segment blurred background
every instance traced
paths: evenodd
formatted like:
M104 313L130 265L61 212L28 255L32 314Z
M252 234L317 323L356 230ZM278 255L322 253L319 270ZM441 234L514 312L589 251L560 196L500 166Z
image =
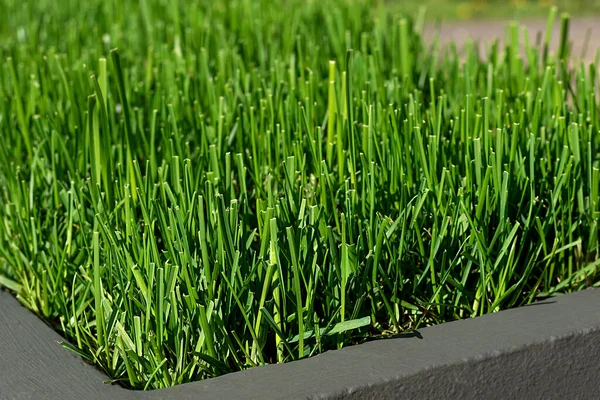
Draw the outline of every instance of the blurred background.
M560 12L568 12L575 17L600 16L600 0L386 0L390 7L404 10L411 9L418 10L422 5L426 6L426 14L428 19L459 20L482 19L505 19L510 18L523 19L542 18L547 16L549 8L554 5L558 7Z

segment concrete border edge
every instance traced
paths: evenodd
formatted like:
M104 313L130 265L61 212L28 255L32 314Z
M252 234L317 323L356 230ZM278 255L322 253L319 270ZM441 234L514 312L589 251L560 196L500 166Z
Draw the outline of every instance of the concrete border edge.
M422 329L416 334L390 339L373 341L286 364L264 366L211 379L148 392L129 391L115 385L103 384L107 377L98 370L59 345L61 338L55 331L18 303L10 294L0 291L0 399L47 398L78 399L82 397L97 399L270 399L312 398L325 399L466 399L470 398L503 399L511 397L533 399L565 398L596 399L600 397L600 289L588 289L583 291L551 298L531 305L471 319L452 322Z

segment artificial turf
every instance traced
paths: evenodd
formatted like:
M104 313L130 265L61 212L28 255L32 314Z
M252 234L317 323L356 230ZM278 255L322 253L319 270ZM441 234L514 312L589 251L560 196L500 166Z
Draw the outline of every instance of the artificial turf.
M539 43L530 43L515 24L509 25L508 40L485 49L469 42L463 52L422 41L423 13L413 19L392 12L377 0L232 0L223 2L163 0L39 1L27 3L5 0L4 11L10 16L0 31L0 285L14 292L22 303L49 322L73 343L67 346L104 370L111 378L133 388L162 388L263 364L295 360L379 336L522 305L542 298L599 284L600 152L597 66L570 57L568 39L569 16L551 11L547 31ZM561 29L560 45L549 48L551 29Z

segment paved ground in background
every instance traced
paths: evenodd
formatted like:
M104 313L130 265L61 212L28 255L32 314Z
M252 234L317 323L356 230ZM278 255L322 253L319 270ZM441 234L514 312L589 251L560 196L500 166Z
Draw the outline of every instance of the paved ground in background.
M440 32L440 44L447 44L452 41L456 42L461 50L463 44L469 39L478 40L489 47L494 39L505 39L507 22L503 21L464 21L442 23L438 29L433 25L427 25L424 34L425 38L429 43L433 38L436 32ZM571 54L577 58L582 55L587 35L591 32L585 60L589 62L593 61L596 51L600 49L600 17L592 18L577 18L570 21L569 37L572 47ZM536 43L536 37L539 32L541 41L544 37L546 28L546 20L524 20L519 23L526 28L532 45ZM555 52L558 46L560 33L560 17L554 22L551 46L551 51ZM523 44L523 36L521 27L521 44Z

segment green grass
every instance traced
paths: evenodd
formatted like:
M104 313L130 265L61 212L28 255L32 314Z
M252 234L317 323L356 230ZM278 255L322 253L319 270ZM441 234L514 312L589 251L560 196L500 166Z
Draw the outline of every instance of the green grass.
M69 347L104 370L111 378L133 388L161 388L268 363L293 361L328 350L437 323L496 311L599 284L600 152L597 66L580 63L569 54L567 15L553 25L564 32L558 49L525 41L514 24L506 47L492 46L486 56L472 43L461 57L454 46L443 51L421 40L422 19L406 19L373 1L233 0L224 3L142 0L138 2L41 0L25 4L5 0L3 10L10 17L0 28L0 284L69 339Z

